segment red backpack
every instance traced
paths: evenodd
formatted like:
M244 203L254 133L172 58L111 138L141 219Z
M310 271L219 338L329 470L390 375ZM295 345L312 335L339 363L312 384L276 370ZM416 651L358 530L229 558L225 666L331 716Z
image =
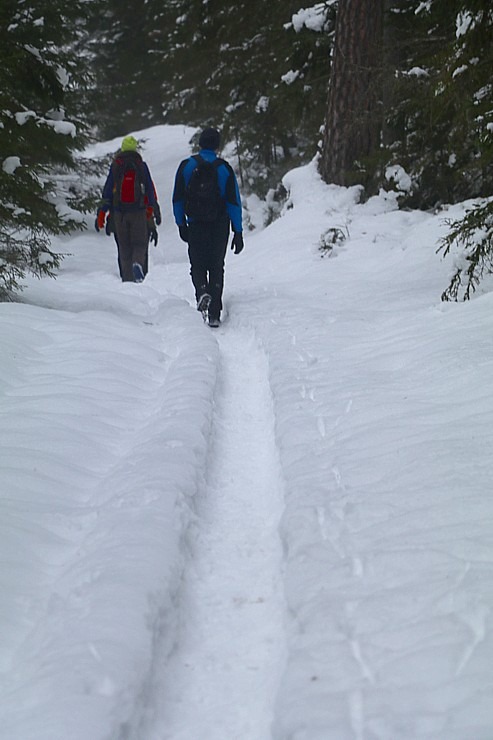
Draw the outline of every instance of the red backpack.
M114 183L113 188L113 207L119 210L137 210L145 208L146 186L146 182L145 171L142 158L137 152L120 152L114 160L112 164L113 178Z

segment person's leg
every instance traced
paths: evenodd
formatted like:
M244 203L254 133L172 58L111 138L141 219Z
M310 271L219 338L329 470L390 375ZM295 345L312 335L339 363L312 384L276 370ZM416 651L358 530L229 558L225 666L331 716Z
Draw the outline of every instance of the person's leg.
M190 263L190 275L195 291L196 300L198 301L202 295L209 292L209 283L207 271L208 255L210 247L210 224L191 224L189 227L189 234L188 251Z
M210 255L208 264L209 274L209 290L211 297L211 302L209 308L209 317L215 319L219 319L223 307L222 302L222 297L224 285L224 265L229 235L229 222L220 221L213 224Z
M148 240L145 256L144 262L142 266L144 274L145 275L147 275L148 271L149 259L149 242Z
M113 235L117 249L117 257L118 267L120 278L122 278L122 271L120 261L119 249L118 244L118 239L115 226L114 215L112 211L109 211L106 222L106 233L108 236Z
M133 282L134 278L132 268L132 249L130 237L130 232L125 215L120 212L115 212L114 215L115 230L118 249L118 260L122 282Z
M144 266L146 262L146 257L148 246L148 234L146 214L145 210L130 212L127 216L129 225L131 245L131 254L132 264L139 264L144 273Z
M113 234L114 238L117 248L117 259L120 278L123 280L122 268L121 266L120 253L117 234L116 235L116 231L114 231Z

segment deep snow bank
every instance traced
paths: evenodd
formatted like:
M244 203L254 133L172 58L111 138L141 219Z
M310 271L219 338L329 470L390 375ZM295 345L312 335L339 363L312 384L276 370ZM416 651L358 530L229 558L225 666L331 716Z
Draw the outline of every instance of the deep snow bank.
M291 616L289 663L279 695L274 737L319 740L403 740L489 738L493 724L492 685L488 665L493 656L491 566L493 560L488 533L493 513L490 492L493 469L491 454L493 401L490 392L493 360L491 295L485 295L469 305L440 305L439 297L451 265L435 256L436 240L446 230L443 216L398 211L393 195L383 195L358 206L357 192L322 185L312 165L289 174L291 199L284 217L255 239L255 254L234 278L234 311L238 324L255 325L269 359L279 446L288 495L281 529L286 548L286 592ZM328 228L341 228L349 238L323 260L316 248L320 238Z

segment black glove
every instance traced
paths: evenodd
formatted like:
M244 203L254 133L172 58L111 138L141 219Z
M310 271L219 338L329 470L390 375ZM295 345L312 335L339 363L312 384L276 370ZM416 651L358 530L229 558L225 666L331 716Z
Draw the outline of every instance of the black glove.
M153 207L153 210L156 223L158 226L161 225L162 220L160 207L157 201Z
M188 226L185 224L183 224L178 227L179 229L179 233L180 237L184 242L188 243Z
M235 254L239 254L244 248L244 244L242 232L235 232L233 238L232 242L231 247Z
M150 243L154 243L154 246L157 246L158 240L158 233L156 229L152 228L149 232L149 239Z

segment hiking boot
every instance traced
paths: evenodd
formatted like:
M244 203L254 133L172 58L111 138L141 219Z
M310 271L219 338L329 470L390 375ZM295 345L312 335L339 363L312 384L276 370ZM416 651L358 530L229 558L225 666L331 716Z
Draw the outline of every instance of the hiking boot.
M209 326L209 327L214 328L218 328L220 325L220 321L219 317L213 317L209 316L209 322L208 320Z
M198 298L197 303L197 310L203 313L207 311L211 301L211 297L208 293L204 293Z
M140 283L143 282L145 276L142 267L139 263L133 263L133 268L134 282Z

